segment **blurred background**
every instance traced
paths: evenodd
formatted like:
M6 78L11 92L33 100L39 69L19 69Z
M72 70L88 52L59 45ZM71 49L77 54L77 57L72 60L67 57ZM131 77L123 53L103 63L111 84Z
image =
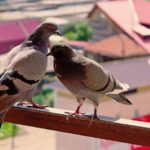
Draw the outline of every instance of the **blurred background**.
M150 0L23 0L0 0L0 60L15 46L19 44L44 20L56 23L63 34L65 41L77 51L90 58L95 60L103 65L111 73L120 80L130 84L130 88L128 92L126 92L128 98L132 101L133 105L131 106L125 106L104 97L102 102L101 102L98 110L100 115L133 119L141 121L150 122L150 111L149 107L150 99L150 21ZM150 150L150 147L145 147L105 140L92 138L53 131L8 123L4 123L0 135L0 150L84 150ZM62 108L62 109L75 110L77 103L75 99L57 79L53 70L52 58L49 56L49 63L46 74L43 80L39 85L37 92L33 99L40 104L45 104L51 107ZM88 102L84 104L82 111L84 112L93 113L93 106Z

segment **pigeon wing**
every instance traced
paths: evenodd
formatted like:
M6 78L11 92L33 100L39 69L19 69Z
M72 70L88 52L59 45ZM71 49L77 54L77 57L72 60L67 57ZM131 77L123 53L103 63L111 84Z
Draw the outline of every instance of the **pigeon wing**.
M99 64L92 60L84 57L85 61L86 62L82 63L84 67L84 71L85 73L84 77L79 79L81 83L82 84L87 88L92 91L102 93L102 94L105 93L111 92L117 90L118 92L122 92L123 89L124 91L124 84L117 80L108 72Z

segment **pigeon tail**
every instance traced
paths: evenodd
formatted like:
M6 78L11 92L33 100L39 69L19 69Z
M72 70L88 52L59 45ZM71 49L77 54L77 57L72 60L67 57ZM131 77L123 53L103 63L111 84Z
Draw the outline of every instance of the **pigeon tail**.
M126 105L132 105L132 103L121 93L119 94L108 94L108 96L112 98L118 102Z
M127 83L123 83L119 82L116 81L117 84L115 89L111 92L108 92L108 96L109 94L112 95L110 94L115 95L116 95L126 91L129 89L129 85Z
M121 87L122 87L123 91L127 91L130 87L127 83L120 83Z

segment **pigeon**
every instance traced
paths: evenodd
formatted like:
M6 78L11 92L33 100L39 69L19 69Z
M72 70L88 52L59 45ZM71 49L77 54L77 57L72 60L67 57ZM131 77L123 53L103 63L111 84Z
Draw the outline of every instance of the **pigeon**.
M38 26L28 38L19 45L15 47L5 56L4 56L0 62L1 67L0 68L0 127L4 119L6 113L11 107L11 106L17 102L21 102L27 100L29 100L33 106L33 107L40 108L40 106L32 101L32 97L34 93L39 82L40 82L44 75L46 71L47 67L47 57L44 56L48 53L49 39L50 36L56 34L60 35L57 25L53 23L44 22Z
M90 100L93 103L94 107L94 112L93 119L98 119L97 113L97 109L100 101L100 97L101 97L105 95L112 98L118 102L124 104L129 105L133 104L122 94L123 91L127 91L129 87L129 85L125 83L120 82L120 81L115 79L113 75L112 75L107 71L98 63L80 54L79 54L73 49L71 47L64 43L60 43L55 45L51 48L51 50L46 56L50 55L54 57L54 68L57 77L68 90L76 97L79 104L75 112L70 115L76 115L80 114L80 109L84 102L86 98Z

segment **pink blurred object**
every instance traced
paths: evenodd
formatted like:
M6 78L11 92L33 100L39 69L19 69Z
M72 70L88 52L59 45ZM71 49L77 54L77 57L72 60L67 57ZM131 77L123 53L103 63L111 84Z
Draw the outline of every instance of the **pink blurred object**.
M40 20L38 19L25 19L27 20L14 21L4 22L0 23L0 34L1 32L0 41L0 53L4 53L9 51L10 49L19 44L34 30L37 26L38 25L40 24Z

